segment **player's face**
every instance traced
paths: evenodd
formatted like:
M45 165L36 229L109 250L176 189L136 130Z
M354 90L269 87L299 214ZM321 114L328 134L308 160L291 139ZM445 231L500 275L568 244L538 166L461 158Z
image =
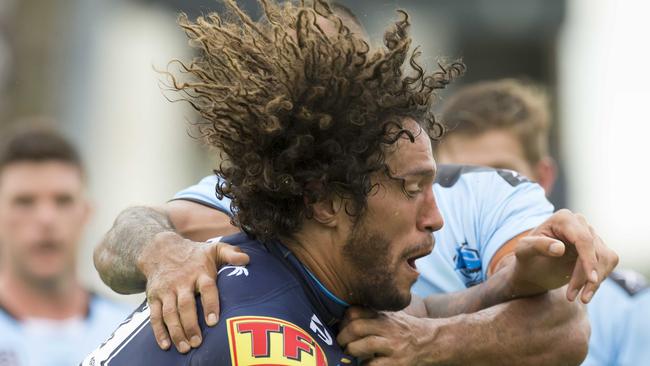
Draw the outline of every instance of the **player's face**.
M88 216L89 209L83 193L83 181L79 169L73 165L57 161L18 162L7 165L0 173L0 244L3 266L11 267L16 273L26 279L40 282L55 280L66 274L74 273L74 268L77 245Z
M357 282L356 290L363 304L379 310L398 310L407 306L411 300L410 289L419 275L415 267L415 260L430 253L434 247L432 232L440 229L443 224L443 219L437 207L432 188L436 168L431 149L431 145L426 133L420 131L415 122L411 120L405 125L417 135L414 143L402 138L396 145L396 149L387 155L386 161L393 176L404 180L404 187L401 181L388 178L383 174L377 174L377 187L369 197L367 210L355 224L344 248L345 256L357 273L353 280Z
M513 170L533 179L539 179L535 175L532 167L526 159L524 149L518 138L513 132L506 130L499 130L495 129L475 136L452 135L445 138L437 150L437 161L444 164L459 164L488 166L496 168Z

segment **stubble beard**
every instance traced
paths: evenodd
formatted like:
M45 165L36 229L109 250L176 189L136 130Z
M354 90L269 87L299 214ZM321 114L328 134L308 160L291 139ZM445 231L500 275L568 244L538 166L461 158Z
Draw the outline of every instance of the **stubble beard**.
M352 287L356 293L351 297L360 303L355 304L365 306L376 310L389 311L398 311L409 305L411 299L410 292L404 294L400 292L395 279L398 264L391 260L390 253L390 241L377 232L371 232L365 227L363 218L359 218L355 224L349 237L343 249L343 254L351 269L351 277Z

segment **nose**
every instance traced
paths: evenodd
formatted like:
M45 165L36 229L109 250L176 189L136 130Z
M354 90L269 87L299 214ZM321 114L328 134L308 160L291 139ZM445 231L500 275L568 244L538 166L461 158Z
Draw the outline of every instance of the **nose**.
M37 222L41 225L48 227L52 225L55 220L57 216L57 211L53 204L46 203L42 203L37 206L36 214Z
M444 224L444 220L439 209L432 189L427 191L426 197L423 201L419 213L417 221L417 226L418 230L423 231L434 232L441 229Z

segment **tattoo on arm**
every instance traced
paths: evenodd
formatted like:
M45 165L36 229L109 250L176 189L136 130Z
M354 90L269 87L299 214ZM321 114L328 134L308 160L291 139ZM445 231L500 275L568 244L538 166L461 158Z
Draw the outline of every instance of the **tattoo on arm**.
M137 262L144 247L154 239L155 235L163 232L174 231L174 227L166 213L149 207L138 206L126 209L117 217L112 227L107 233L99 246L95 249L94 258L95 265L103 281L116 292L126 294L141 292L145 290L147 280L138 267Z

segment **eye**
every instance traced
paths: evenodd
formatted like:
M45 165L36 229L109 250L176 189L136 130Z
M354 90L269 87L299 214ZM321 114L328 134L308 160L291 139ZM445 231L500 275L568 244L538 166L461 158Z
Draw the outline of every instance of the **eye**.
M408 184L405 186L405 190L408 195L410 196L414 196L422 192L422 189L420 185L419 184L411 183L413 184Z
M35 201L35 198L31 196L19 196L14 199L14 204L19 207L24 208L28 208L34 205Z
M74 200L72 196L63 194L65 195L58 195L56 198L56 204L60 207L64 207L68 206L72 204Z

